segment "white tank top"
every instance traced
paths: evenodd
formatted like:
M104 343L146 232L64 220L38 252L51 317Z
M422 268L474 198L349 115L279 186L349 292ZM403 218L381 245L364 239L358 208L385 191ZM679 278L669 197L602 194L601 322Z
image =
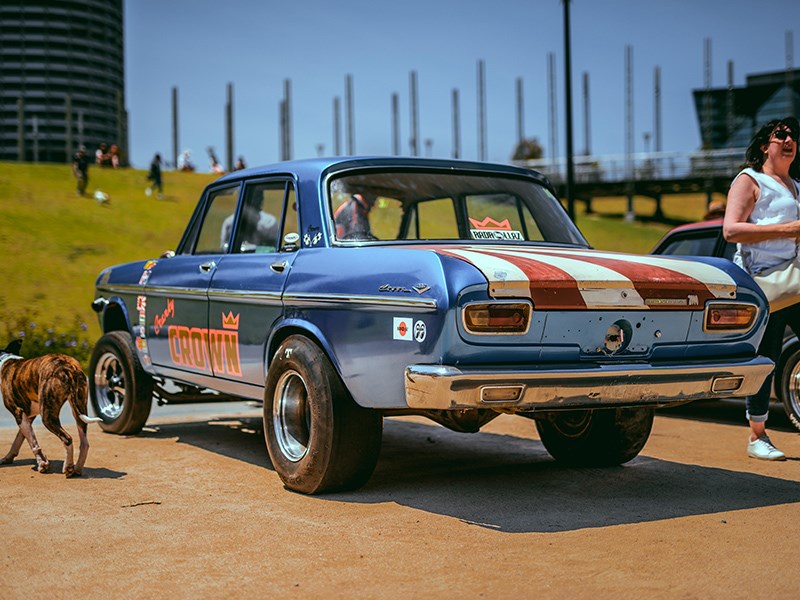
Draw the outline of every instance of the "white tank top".
M785 223L800 219L797 196L800 192L797 182L792 180L795 190L794 195L784 186L772 177L748 167L737 175L734 182L745 173L754 179L759 188L759 193L747 222L761 225ZM737 250L733 258L733 262L751 274L755 274L793 258L798 254L797 242L791 238L783 238L743 244L737 244Z

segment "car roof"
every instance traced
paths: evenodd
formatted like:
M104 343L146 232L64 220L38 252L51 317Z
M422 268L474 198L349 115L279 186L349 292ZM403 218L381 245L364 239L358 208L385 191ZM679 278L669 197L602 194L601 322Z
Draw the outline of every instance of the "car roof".
M232 172L218 179L215 183L222 183L243 178L293 173L303 179L318 179L329 173L356 168L371 167L390 167L411 168L454 169L532 177L550 188L550 186L545 177L539 173L526 168L506 164L477 162L449 159L438 159L386 156L349 156L345 157L328 157L287 161Z
M723 223L723 218L719 217L714 219L680 225L670 230L665 236L665 237L673 234L677 232L689 231L710 228L714 228L721 227Z

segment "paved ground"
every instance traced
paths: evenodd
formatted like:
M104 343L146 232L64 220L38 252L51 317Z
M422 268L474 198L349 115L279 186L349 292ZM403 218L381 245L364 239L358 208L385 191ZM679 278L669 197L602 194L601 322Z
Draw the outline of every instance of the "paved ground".
M246 408L223 415L194 411L174 416L154 411L150 426L138 437L109 436L91 425L92 448L84 478L65 480L60 474L37 474L27 448L14 465L0 467L0 597L5 599L54 597L305 598L454 598L612 598L724 598L758 596L796 599L800 585L798 520L800 516L800 439L776 407L771 422L773 440L791 456L785 463L766 463L746 458L742 403L724 402L660 412L643 455L622 468L569 470L555 465L540 444L531 421L503 415L478 434L457 434L419 419L387 419L381 457L374 478L359 492L310 498L286 491L266 459L258 410ZM63 458L57 440L38 424L37 434L57 471ZM0 426L0 451L4 453L16 431Z

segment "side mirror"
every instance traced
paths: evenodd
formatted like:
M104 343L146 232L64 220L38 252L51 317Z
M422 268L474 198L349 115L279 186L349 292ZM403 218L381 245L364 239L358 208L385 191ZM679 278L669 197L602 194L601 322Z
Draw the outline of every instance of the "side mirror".
M175 252L172 250L168 250L163 252L160 256L160 258L166 259L171 258L175 256Z

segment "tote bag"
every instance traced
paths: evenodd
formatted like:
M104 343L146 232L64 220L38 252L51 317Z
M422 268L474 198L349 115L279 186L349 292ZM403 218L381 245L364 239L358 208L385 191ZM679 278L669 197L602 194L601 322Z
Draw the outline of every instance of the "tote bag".
M755 281L763 290L769 301L770 312L772 313L800 302L800 265L797 258L786 261L752 276Z

